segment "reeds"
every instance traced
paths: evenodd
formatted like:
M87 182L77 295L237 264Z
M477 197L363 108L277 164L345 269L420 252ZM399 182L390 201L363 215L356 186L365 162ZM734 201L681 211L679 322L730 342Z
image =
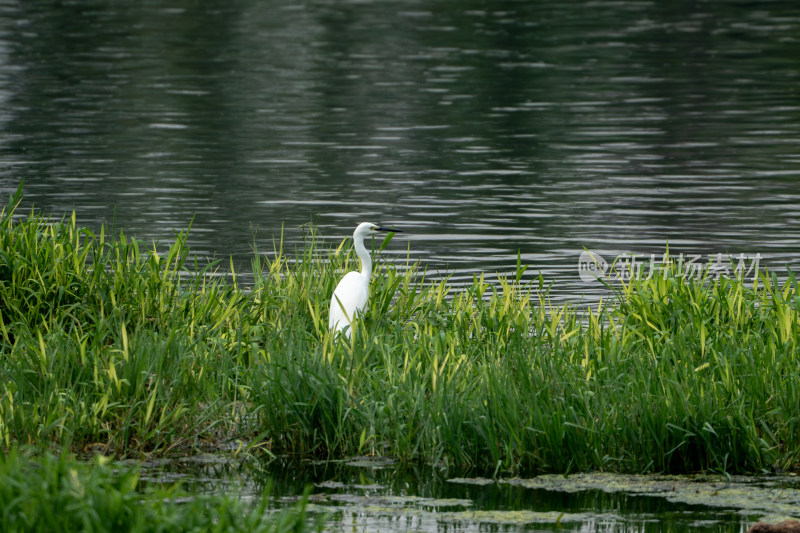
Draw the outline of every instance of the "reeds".
M161 487L140 487L138 469L122 467L98 456L88 464L46 454L34 460L15 451L8 456L0 457L0 505L4 532L46 532L50 533L82 531L125 533L210 531L219 532L247 532L274 533L307 531L314 527L314 522L306 520L306 495L295 505L277 511L271 508L267 492L252 505L246 504L234 495L190 495L177 484Z
M75 217L54 225L34 215L14 222L9 208L0 221L3 257L0 267L0 377L5 385L0 400L0 444L8 449L24 442L80 450L97 446L121 454L166 452L177 447L235 439L279 453L322 456L385 455L404 461L518 473L585 471L589 470L687 472L703 470L742 472L798 468L800 458L800 376L797 351L799 337L797 281L791 273L785 282L762 272L755 281L686 276L677 265L667 265L658 276L624 282L596 310L550 305L544 279L527 277L523 266L491 283L478 275L470 286L456 291L445 279L429 280L416 264L386 262L378 249L369 309L349 341L327 332L327 310L332 289L344 272L358 267L347 240L335 249L326 249L311 227L304 246L288 255L280 243L270 256L254 255L255 284L250 290L189 262L183 234L167 249L142 249L141 244L122 237L112 240L77 227Z
M237 425L233 404L239 351L230 331L237 331L241 317L236 305L248 298L221 280L208 277L209 269L195 269L187 278L185 236L180 234L166 251L141 249L139 243L122 236L112 241L77 227L75 217L55 224L35 215L15 222L10 208L0 216L0 378L4 384L0 398L0 445L27 444L102 448L103 452L158 451L195 443L200 438L214 438Z

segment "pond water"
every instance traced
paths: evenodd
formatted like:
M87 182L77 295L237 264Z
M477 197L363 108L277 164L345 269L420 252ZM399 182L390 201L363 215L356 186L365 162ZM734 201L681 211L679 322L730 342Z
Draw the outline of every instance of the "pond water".
M800 7L794 2L439 0L270 0L140 0L4 1L0 3L0 193L9 194L24 180L25 204L57 217L76 208L80 223L96 229L103 223L142 239L166 242L191 224L190 245L201 258L229 258L246 273L254 245L267 252L283 230L289 244L301 242L303 225L313 221L336 244L364 219L405 229L388 250L399 259L407 254L460 283L478 272L513 272L518 257L554 284L553 299L574 302L604 294L604 288L578 276L578 259L586 248L610 261L624 253L661 254L668 242L672 254L694 254L704 263L717 253L760 258L760 268L800 267ZM447 483L432 473L408 477L378 469L358 469L340 474L317 470L277 472L276 497L296 496L307 482L345 482L347 495L468 499L463 509L588 513L592 516L562 525L568 530L639 531L741 531L746 518L731 509L690 508L653 497L611 495L593 490L571 494L504 485L476 486ZM390 503L343 497L314 502L335 511L341 529L410 529L455 531L558 530L553 523L528 525L443 519L437 505L407 503L416 513L371 512ZM245 495L261 486L257 476L238 477L226 472L203 471L211 486L223 479ZM341 493L331 485L317 487L318 492Z
M259 1L73 0L69 2L17 2L0 2L0 189L9 192L25 179L26 204L57 216L76 208L81 222L95 228L103 222L146 240L168 241L192 223L191 246L201 257L229 258L246 273L254 245L267 252L283 227L288 241L299 242L303 224L313 221L336 244L364 219L406 229L389 252L422 260L435 273L449 273L457 283L479 272L513 272L517 256L555 284L553 296L570 301L605 290L578 277L578 256L587 247L610 261L624 253L661 254L668 242L672 253L696 254L704 264L715 254L761 254L760 266L779 271L800 265L800 10L794 2L518 1L448 0Z
M563 476L543 476L531 479L459 477L429 468L401 469L384 460L365 458L311 464L275 461L264 464L235 460L217 455L200 455L188 459L146 466L141 480L146 484L180 481L187 487L200 492L237 492L243 499L258 498L268 486L275 509L294 503L306 487L310 487L309 522L324 519L326 531L443 531L466 532L489 531L591 531L645 533L685 531L739 533L761 518L772 519L795 515L800 507L800 481L797 477L729 478L721 476L687 478L666 476L626 476L598 474Z

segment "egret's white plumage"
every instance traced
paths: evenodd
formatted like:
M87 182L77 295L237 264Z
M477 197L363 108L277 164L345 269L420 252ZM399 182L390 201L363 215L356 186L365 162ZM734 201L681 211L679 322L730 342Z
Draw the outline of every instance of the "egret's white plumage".
M349 338L356 318L366 309L369 293L369 285L372 273L372 263L370 254L364 245L364 238L377 232L395 232L400 230L386 229L371 223L365 222L358 225L353 234L354 246L361 263L361 270L350 272L344 276L335 289L331 299L329 319L329 329L335 332L344 331L345 335Z

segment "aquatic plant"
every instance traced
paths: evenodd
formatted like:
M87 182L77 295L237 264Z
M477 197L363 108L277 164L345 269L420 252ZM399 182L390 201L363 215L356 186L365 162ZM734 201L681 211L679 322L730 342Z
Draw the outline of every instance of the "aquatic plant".
M278 511L271 509L267 492L250 506L234 495L190 495L176 483L165 487L141 489L138 469L111 462L99 455L87 463L67 459L64 455L58 457L48 454L33 459L16 451L0 458L0 506L4 532L67 532L80 531L141 533L163 531L185 532L196 531L235 532L299 532L311 530L316 522L307 520L306 511L307 500L305 496L295 505Z
M268 430L274 449L327 455L388 454L405 460L522 472L593 470L691 472L700 470L743 471L798 468L799 420L795 407L800 399L800 377L796 371L798 333L796 280L791 273L782 285L774 275L763 273L751 284L739 279L686 276L677 263L669 266L657 277L632 280L619 286L608 300L584 312L565 306L550 306L542 278L526 281L524 267L490 285L482 275L458 292L443 279L428 283L415 265L381 264L371 298L376 302L350 342L336 342L324 332L319 311L329 290L330 270L343 271L340 254L319 253L313 240L299 262L288 262L279 253L262 276L257 264L256 291L265 302L278 286L291 292L264 309L257 322L280 327L286 317L307 327L265 336L258 350L265 372L251 374L253 400L261 429Z
M156 451L194 443L201 436L210 437L225 429L234 414L237 352L229 335L237 330L237 305L248 297L214 276L210 268L197 268L187 277L185 234L180 234L166 252L142 249L140 243L122 235L112 241L77 226L75 217L55 223L33 213L18 221L12 216L17 197L0 218L0 378L4 386L0 398L0 444L6 447L16 444L71 444L79 450L86 446L102 446L106 452L131 450Z
M0 218L0 447L36 444L44 448L98 449L119 455L165 453L178 448L240 440L251 448L308 456L386 455L404 461L523 473L605 470L625 472L761 471L798 469L800 460L800 375L797 371L799 330L797 279L789 272L784 282L764 271L754 280L686 276L678 264L667 264L657 277L634 278L612 288L609 297L593 308L551 305L544 278L527 276L524 264L490 282L483 274L458 290L446 279L430 279L417 263L384 259L390 238L378 244L369 307L350 339L336 339L328 330L327 307L337 279L358 265L347 239L331 248L309 227L303 244L289 254L280 240L270 254L255 253L253 287L241 288L235 278L191 261L184 232L169 247L148 247L123 235L112 239L77 226L76 216L55 223L35 214L13 217L17 197Z

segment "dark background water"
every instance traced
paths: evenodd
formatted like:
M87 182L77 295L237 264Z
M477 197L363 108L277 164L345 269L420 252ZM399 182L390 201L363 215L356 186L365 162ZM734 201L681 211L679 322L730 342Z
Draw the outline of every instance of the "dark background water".
M662 533L682 532L741 533L769 512L751 508L745 510L671 502L665 497L593 490L562 492L528 488L504 482L474 484L446 481L454 475L428 468L371 467L358 462L334 461L314 464L278 461L263 463L227 459L223 457L199 455L186 460L148 466L143 469L141 480L145 486L167 484L180 480L184 488L199 493L219 493L236 494L244 498L259 498L267 488L276 508L292 505L308 486L311 492L312 517L327 514L325 531L442 532L512 532L527 531L550 532ZM556 524L554 519L535 522L526 513L565 513L564 522ZM462 513L457 519L447 513Z
M192 221L191 246L202 257L228 258L247 268L254 241L264 251L284 227L288 241L300 239L300 225L313 221L336 243L363 220L396 225L408 231L390 247L462 280L478 271L510 272L518 257L555 284L558 296L576 300L599 287L578 279L578 255L586 247L611 260L623 252L662 253L668 241L672 253L762 255L761 267L800 266L800 3L784 1L497 1L457 0L311 1L1 0L0 5L0 192L9 193L24 179L25 204L57 216L76 208L80 222L95 228L105 222L145 240L169 241Z
M202 257L228 258L246 269L254 242L265 251L284 228L289 243L300 240L302 225L313 221L336 244L362 220L392 224L407 230L389 248L399 256L409 254L459 281L479 271L508 273L515 268L517 255L555 284L555 296L573 301L600 288L577 277L578 254L586 247L611 260L623 252L662 253L668 241L672 253L762 255L762 267L800 267L800 2L752 1L310 0L304 2L249 0L0 0L0 193L7 195L24 180L25 205L57 217L76 209L80 223L97 229L103 222L142 239L165 242L192 223L191 246ZM467 488L398 477L383 481L387 493L469 497L484 509L587 509L606 514L624 507L617 499L594 493L555 503L529 491ZM625 503L628 514L606 531L676 531L693 527L709 531L742 531L742 517L683 513L687 510L640 499ZM284 473L277 491L292 495L317 477ZM356 509L341 521L369 519ZM221 475L213 474L208 482L218 487Z

